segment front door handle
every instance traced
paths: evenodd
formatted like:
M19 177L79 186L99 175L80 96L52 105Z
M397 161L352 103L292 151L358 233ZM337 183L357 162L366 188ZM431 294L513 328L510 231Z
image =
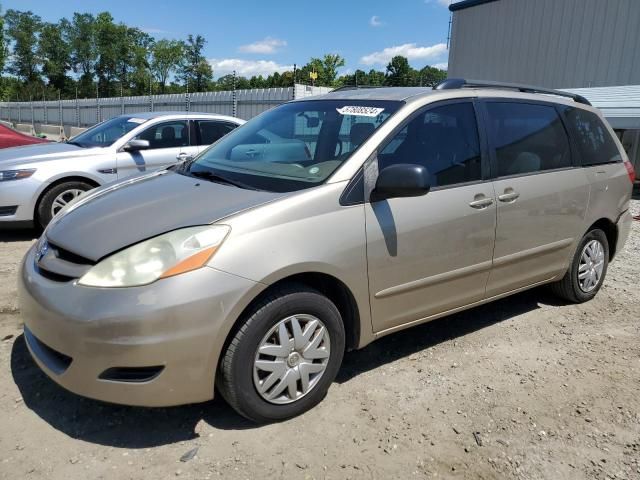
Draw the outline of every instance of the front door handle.
M180 152L176 157L176 159L180 161L189 160L194 157L190 154L185 152Z
M482 195L476 195L474 200L469 203L469 205L473 208L479 209L483 209L486 208L492 204L493 204L493 199Z
M498 200L502 202L510 203L515 201L518 197L519 198L520 194L516 192L511 189L507 189L503 194L498 196Z

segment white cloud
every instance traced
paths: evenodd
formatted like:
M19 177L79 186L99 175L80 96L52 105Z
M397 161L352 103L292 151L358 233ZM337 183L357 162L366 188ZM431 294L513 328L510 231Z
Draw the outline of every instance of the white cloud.
M214 71L214 75L218 77L233 73L234 69L238 75L248 77L260 75L267 76L275 72L292 71L294 65L282 65L270 60L249 60L228 58L230 59L208 59Z
M145 27L140 27L140 31L150 34L159 34L170 33L169 31L157 28Z
M448 70L448 62L444 62L440 63L437 63L431 66L443 70Z
M363 56L359 62L365 65L386 64L395 56L399 55L407 57L410 60L436 60L447 53L447 46L444 42L430 46L418 46L414 43L408 43L403 45L388 47L382 50Z
M272 54L277 52L281 48L286 46L287 42L283 40L271 37L267 37L262 40L249 44L240 46L238 49L241 52L247 53L266 54Z
M447 7L452 4L463 0L425 0L426 5L427 4L438 4L442 6Z
M371 27L378 27L383 26L384 23L382 22L378 16L375 15L371 17L369 22Z

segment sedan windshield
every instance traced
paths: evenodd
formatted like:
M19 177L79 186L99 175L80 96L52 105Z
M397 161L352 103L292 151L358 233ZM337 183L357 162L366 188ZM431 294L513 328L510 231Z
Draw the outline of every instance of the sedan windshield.
M89 129L70 139L68 143L84 147L107 147L113 144L117 140L127 133L148 120L131 116L119 116L103 122Z
M228 183L241 187L278 192L288 192L312 187L322 183L401 106L402 102L393 101L349 100L309 100L288 103L267 111L224 137L178 171L184 174L200 177L206 180Z

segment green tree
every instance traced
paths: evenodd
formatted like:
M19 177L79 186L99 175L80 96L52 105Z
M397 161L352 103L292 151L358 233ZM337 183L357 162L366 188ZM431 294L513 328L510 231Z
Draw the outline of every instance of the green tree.
M189 34L184 48L185 60L181 69L181 76L183 80L189 87L190 91L204 91L211 82L213 75L213 71L210 64L203 55L203 51L206 41L201 35L194 36Z
M392 86L408 86L412 84L412 69L409 64L407 58L403 56L394 56L386 67L386 74L385 85Z
M95 73L95 66L97 59L97 53L95 43L95 17L87 13L83 14L75 13L66 34L71 50L71 63L74 72L80 74L78 85L79 94L82 96L90 96L95 95L95 90L93 84Z
M0 72L4 71L4 68L7 56L7 48L5 36L4 25L4 16L2 16L0 9Z
M151 52L153 48L154 41L151 36L137 28L126 27L123 23L117 26L121 32L120 39L117 46L118 58L116 64L118 85L114 85L118 92L121 86L125 94L143 94L147 92L149 83L152 79L151 69Z
M59 23L55 24L51 23L46 23L42 25L38 46L38 55L42 62L42 74L47 78L49 86L63 93L68 91L70 87L71 81L67 74L71 68L71 48L67 40L67 32L70 27L69 23L66 19L62 19Z
M325 54L321 62L322 64L322 74L321 83L325 86L333 86L337 76L337 69L341 67L345 66L345 60L340 55L336 54Z
M447 72L438 68L427 65L422 69L418 72L419 86L427 86L432 87L443 81L447 78Z
M155 43L152 49L151 69L160 89L160 93L165 93L165 88L170 75L178 70L182 64L185 48L184 43L180 41L163 39Z
M99 92L100 96L110 96L115 93L112 90L112 84L119 74L118 63L120 56L120 46L124 29L114 23L112 15L107 12L101 12L96 16L95 27L95 47L97 55L97 60L95 66L95 72L97 79Z
M38 34L39 34L42 24L41 18L30 11L23 12L11 9L5 13L6 31L7 35L13 46L10 65L9 63L8 72L20 78L26 83L36 82L40 80L40 74L39 70L40 62L37 53Z
M266 88L268 84L267 79L266 79L261 75L257 76L252 76L249 81L249 88Z

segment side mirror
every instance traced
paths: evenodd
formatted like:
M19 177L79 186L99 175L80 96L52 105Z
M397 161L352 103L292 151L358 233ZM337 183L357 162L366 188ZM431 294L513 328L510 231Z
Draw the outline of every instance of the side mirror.
M371 194L371 201L377 201L390 198L423 196L428 193L431 187L430 177L426 168L420 165L414 164L396 164L385 168L379 172L375 187Z
M128 143L124 145L123 150L131 152L136 151L144 150L150 148L150 143L148 140L138 139L131 139Z

